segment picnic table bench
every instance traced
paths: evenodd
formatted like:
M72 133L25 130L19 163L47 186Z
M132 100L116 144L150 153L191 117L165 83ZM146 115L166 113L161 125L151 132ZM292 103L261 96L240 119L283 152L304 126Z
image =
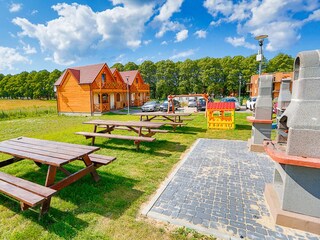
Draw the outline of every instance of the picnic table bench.
M93 132L77 132L74 134L83 135L87 139L91 138L92 140L91 145L94 145L96 136L97 137L109 138L112 139L133 140L138 150L139 148L140 142L152 142L156 140L156 139L152 137L154 134L167 132L167 131L157 129L164 125L163 123L157 123L134 121L125 121L103 120L92 120L87 122L84 122L84 124L91 124L95 126ZM120 130L126 130L135 132L139 136L125 135L113 134L112 132L117 129ZM98 131L97 131L99 127L103 129Z
M191 115L191 113L176 113L156 112L151 112L145 113L147 112L143 112L139 113L135 113L132 115L140 116L140 121L144 121L149 122L153 120L157 120L164 121L163 123L166 125L171 125L175 131L176 127L176 126L180 126L185 125L187 124L182 122L185 121L189 121L194 119L192 118L184 118Z
M39 166L43 164L48 165L48 170L44 186L18 177L13 176L0 171L0 192L20 202L21 209L24 210L41 204L40 216L49 210L51 197L60 190L76 181L87 174L90 173L95 181L100 180L96 169L104 165L108 165L116 159L115 157L94 154L93 152L99 150L99 147L85 146L81 145L58 142L22 137L12 139L0 142L0 152L13 156L7 160L0 162L0 168L20 161L26 159L33 161ZM75 173L71 173L63 166L75 160L79 160L84 162L85 167ZM57 170L61 171L67 176L56 183L55 180Z

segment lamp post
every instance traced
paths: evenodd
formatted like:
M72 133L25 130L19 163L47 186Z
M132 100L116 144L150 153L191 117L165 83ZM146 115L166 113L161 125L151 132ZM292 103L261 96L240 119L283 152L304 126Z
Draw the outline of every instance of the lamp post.
M239 73L239 92L238 97L239 95L239 102L241 106L241 85L242 75L243 74Z
M260 35L255 37L255 40L258 40L260 48L259 52L258 50L258 55L256 57L256 61L259 61L259 77L261 74L262 68L263 54L263 50L262 46L263 46L264 39L268 37L268 35Z
M129 110L130 112L129 107L130 103L129 96L129 76L126 76L127 86L127 103L128 107L127 105L128 109L128 114L130 114Z

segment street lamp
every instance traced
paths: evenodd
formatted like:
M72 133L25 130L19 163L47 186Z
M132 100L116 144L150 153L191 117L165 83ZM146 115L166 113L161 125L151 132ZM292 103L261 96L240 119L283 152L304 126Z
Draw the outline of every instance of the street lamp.
M130 114L129 111L129 102L130 104L129 97L129 76L126 76L127 86L127 100L128 114Z
M259 61L259 77L261 74L262 69L263 53L263 47L262 49L264 39L268 37L268 35L260 35L255 37L255 40L258 40L260 48L259 52L258 50L258 55L256 57L256 61Z
M239 99L239 103L241 103L241 85L242 75L243 74L239 73L239 95L238 93Z

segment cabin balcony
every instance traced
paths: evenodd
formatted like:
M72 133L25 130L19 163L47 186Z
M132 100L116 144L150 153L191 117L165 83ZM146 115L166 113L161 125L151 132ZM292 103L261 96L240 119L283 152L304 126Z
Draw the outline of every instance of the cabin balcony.
M109 103L97 103L99 104L94 104L94 112L102 113L107 112L111 111L110 110L110 106Z

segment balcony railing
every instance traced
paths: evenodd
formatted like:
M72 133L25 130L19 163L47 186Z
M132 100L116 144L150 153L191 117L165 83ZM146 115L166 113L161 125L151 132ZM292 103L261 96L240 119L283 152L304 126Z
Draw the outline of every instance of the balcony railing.
M104 103L102 104L94 104L94 112L106 112L110 111L110 107L109 103ZM101 109L102 106L102 111Z

